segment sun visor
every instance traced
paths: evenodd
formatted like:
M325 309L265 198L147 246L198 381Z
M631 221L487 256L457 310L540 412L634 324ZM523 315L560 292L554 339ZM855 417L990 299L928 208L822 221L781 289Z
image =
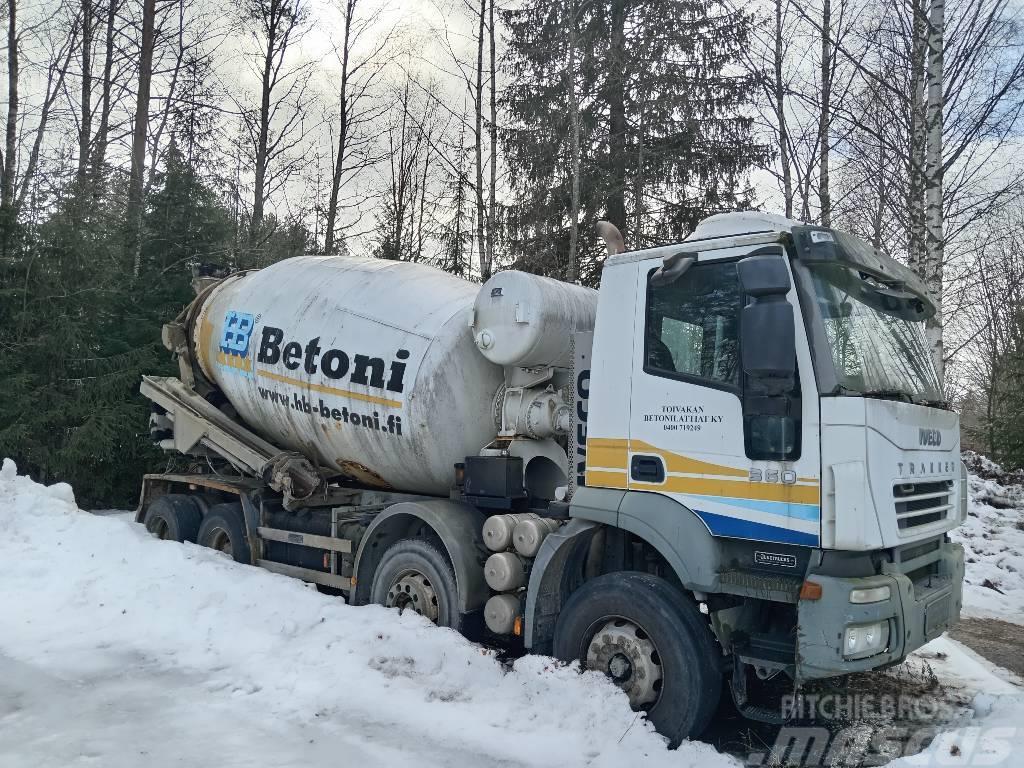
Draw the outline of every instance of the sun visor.
M792 233L799 259L806 264L822 264L848 267L867 274L886 284L886 290L893 299L915 299L924 305L918 314L921 319L931 318L936 312L935 297L921 278L913 270L878 251L854 236L825 228L809 226L793 226Z

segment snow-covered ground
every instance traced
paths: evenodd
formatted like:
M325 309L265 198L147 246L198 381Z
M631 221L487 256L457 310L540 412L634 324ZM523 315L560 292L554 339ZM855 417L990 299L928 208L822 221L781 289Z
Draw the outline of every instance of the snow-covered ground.
M964 454L972 473L969 477L969 502L967 520L950 535L965 546L966 571L964 591L964 614L968 616L995 618L1024 625L1024 485L1024 477L1006 472L992 461L976 454Z
M0 473L0 766L7 768L94 765L104 768L249 765L456 766L740 766L742 762L701 743L687 743L674 753L629 707L625 696L602 677L561 666L544 657L523 657L508 671L493 655L450 631L434 628L415 615L402 616L376 607L351 608L292 579L236 564L204 548L157 541L122 516L95 516L78 510L68 485L44 487L17 475L13 464L6 460ZM970 707L910 765L1016 765L1024 746L1024 704L1013 680L950 639L942 638L921 651L944 686L963 691Z
M16 474L14 464L6 460L0 473L0 766L148 766L305 765L318 763L363 766L497 765L522 766L729 765L733 761L700 743L671 754L646 722L630 711L625 695L598 674L580 675L543 657L525 657L508 673L494 656L449 630L437 629L418 616L373 607L354 608L289 578L237 564L210 550L154 540L140 525L78 511L70 486L60 484L46 488Z

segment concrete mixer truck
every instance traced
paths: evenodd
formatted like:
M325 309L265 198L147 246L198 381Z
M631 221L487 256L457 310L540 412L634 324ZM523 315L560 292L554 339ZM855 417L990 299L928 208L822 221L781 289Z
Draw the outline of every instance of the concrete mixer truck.
M175 458L176 471L145 476L136 519L161 538L195 542L248 564L305 580L357 604L375 603L414 613L495 647L557 656L606 673L672 743L701 734L725 690L748 717L777 721L783 714L769 694L817 679L890 666L958 621L964 553L947 535L966 515L966 472L959 459L959 418L943 401L922 329L936 307L924 284L909 270L847 234L762 213L710 216L682 243L607 257L598 291L516 271L498 272L481 286L421 264L330 256L293 258L262 269L198 281L198 296L162 334L179 363L179 377L144 377L140 391L153 402L152 435Z

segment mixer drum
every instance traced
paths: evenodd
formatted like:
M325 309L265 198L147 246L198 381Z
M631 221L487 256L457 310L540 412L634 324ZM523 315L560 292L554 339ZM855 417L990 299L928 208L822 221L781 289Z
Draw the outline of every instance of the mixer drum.
M192 330L193 351L204 374L220 388L248 426L272 443L298 451L349 478L369 486L424 493L447 494L453 478L453 465L476 453L496 437L493 400L503 380L503 369L478 353L469 324L479 286L429 266L405 262L331 256L291 258L261 270L229 277L213 288L200 309Z

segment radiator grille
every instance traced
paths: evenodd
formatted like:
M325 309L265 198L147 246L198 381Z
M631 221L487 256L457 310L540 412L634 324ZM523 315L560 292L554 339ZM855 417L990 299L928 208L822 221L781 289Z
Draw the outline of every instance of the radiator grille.
M953 489L955 484L950 480L911 483L903 482L894 485L893 492L898 529L903 534L908 534L923 526L947 520L954 511Z

